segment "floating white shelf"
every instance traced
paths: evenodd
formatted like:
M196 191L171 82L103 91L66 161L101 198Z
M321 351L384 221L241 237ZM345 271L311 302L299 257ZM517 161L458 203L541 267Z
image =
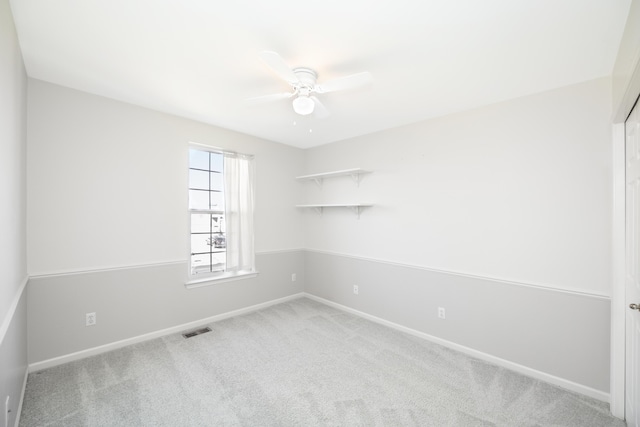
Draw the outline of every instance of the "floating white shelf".
M373 204L363 203L356 203L352 204L316 204L296 205L296 207L301 208L310 208L315 209L318 213L322 214L324 208L347 208L353 210L356 214L358 219L360 218L360 214L363 208L374 206Z
M355 182L358 187L362 176L373 172L357 168L352 169L348 169L300 176L296 177L297 180L306 181L313 181L321 187L324 179L345 176L350 176ZM355 212L359 220L360 214L364 208L373 206L372 204L366 203L343 203L341 204L313 204L297 205L298 208L311 208L322 214L324 208L346 208Z
M364 170L359 168L352 168L354 169L349 169L308 175L300 176L296 177L297 180L309 180L314 181L320 186L322 186L323 179L336 177L343 176L351 176L358 186L360 182L362 175L371 173L371 171Z

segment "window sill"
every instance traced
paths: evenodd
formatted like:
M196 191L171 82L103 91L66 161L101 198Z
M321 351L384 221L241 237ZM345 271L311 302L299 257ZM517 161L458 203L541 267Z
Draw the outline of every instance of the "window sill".
M216 276L211 276L189 280L185 284L186 289L192 289L209 286L221 283L252 278L257 277L259 273L258 271L246 271L248 272L230 273L226 273Z

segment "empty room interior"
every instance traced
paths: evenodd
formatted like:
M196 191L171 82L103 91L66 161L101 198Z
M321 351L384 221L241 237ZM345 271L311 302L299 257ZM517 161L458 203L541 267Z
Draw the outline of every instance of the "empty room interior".
M640 93L640 0L433 1L261 2L84 1L0 0L0 427L83 425L484 425L640 425L640 209L635 209L640 196L640 112L633 108Z

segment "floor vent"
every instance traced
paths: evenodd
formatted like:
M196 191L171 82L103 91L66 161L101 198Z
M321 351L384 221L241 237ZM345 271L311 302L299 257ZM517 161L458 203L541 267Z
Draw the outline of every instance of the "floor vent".
M208 327L206 327L194 331L182 334L184 338L189 338L205 333L209 332L212 330Z

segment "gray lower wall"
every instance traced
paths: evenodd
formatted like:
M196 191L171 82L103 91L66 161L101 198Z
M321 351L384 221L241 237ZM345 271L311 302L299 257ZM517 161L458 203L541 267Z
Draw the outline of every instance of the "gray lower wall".
M179 263L59 275L32 277L28 287L28 325L29 363L35 363L173 327L299 293L305 289L304 256L302 251L256 254L256 263L259 275L254 278L231 281L193 289L185 289L184 279L187 268L186 263ZM85 327L85 316L87 312L97 312L97 325L90 327ZM297 273L296 283L291 281L291 273Z
M409 328L530 368L607 393L609 389L609 350L610 302L608 298L520 285L491 280L318 252L305 251L305 292ZM446 308L446 320L437 319L437 307ZM359 294L354 296L353 285L359 285Z
M4 408L6 396L10 396L10 409L8 426L14 426L19 409L20 401L22 394L25 377L27 373L27 292L22 292L19 301L9 324L6 334L0 338L0 393L2 409L2 417L4 417Z
M28 325L29 363L36 363L170 328L303 292L325 299L444 340L606 393L609 389L609 342L610 302L608 298L527 286L350 257L310 251L291 251L256 255L256 262L260 274L255 278L217 284L195 289L186 289L183 282L186 265L181 263L31 278L28 288ZM84 326L86 312L97 312L97 326ZM437 319L437 307L446 308L446 320ZM353 285L359 285L359 295L353 295ZM291 282L291 273L297 273L297 282Z

